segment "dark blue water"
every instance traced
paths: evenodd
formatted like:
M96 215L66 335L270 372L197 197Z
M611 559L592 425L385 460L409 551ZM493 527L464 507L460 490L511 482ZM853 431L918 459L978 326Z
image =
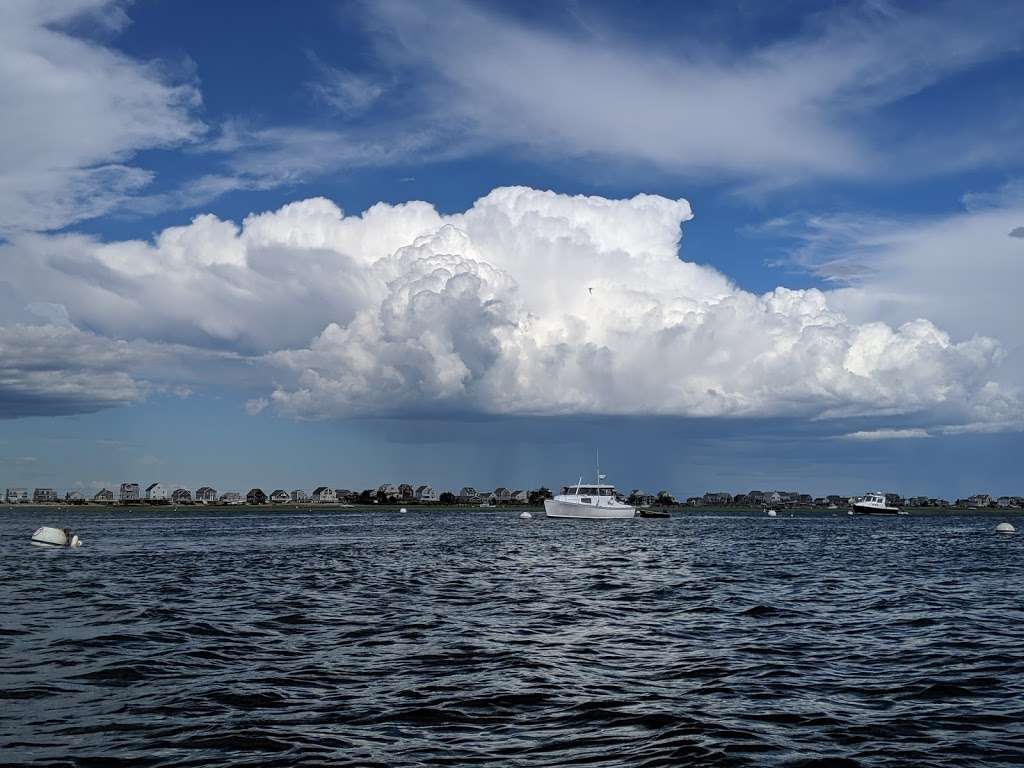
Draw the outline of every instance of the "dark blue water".
M26 765L262 765L413 766L726 765L1005 766L1024 763L1024 535L998 537L992 529L1006 514L871 519L832 515L771 519L758 515L684 516L665 521L520 521L510 512L161 513L21 510L0 513L0 763ZM37 550L27 543L32 530L46 521L75 527L86 543L78 552Z

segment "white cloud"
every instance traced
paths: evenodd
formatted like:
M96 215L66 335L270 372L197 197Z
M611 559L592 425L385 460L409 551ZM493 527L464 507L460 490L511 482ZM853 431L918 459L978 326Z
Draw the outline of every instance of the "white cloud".
M306 84L315 99L327 105L342 115L351 116L363 112L381 97L385 89L381 83L371 77L331 66L321 61L316 56L310 56L311 60L316 67L319 78Z
M40 315L65 318L69 332L86 326L109 340L140 339L162 351L168 370L197 349L224 356L256 355L245 368L244 386L262 388L278 412L301 418L390 413L451 411L511 414L659 414L689 416L790 416L821 418L914 414L948 426L1011 419L1021 406L1015 390L994 380L1004 350L992 338L963 334L960 341L917 316L890 325L868 317L855 322L835 305L835 294L780 288L760 296L740 290L718 271L677 258L680 225L692 216L688 202L647 195L621 200L563 195L524 188L498 188L464 212L443 216L427 203L377 204L359 216L347 216L328 200L310 199L247 218L240 227L208 215L163 231L153 242L102 242L79 236L21 236L0 251L14 267L9 281L32 294ZM262 397L255 397L248 409L262 408Z
M955 155L962 164L965 151L922 153L917 149L926 143L934 149L952 130L944 123L941 135L920 124L894 136L890 123L881 142L872 138L872 119L879 108L921 90L947 76L1019 49L1024 23L1015 4L938 3L916 13L877 4L810 16L799 33L743 50L715 48L695 33L673 35L669 41L633 40L618 31L599 35L546 28L461 2L446 3L443 14L431 6L402 0L392 0L371 6L383 56L416 76L433 119L478 140L547 151L560 157L598 155L648 163L668 171L707 171L773 185L809 176L893 174L892 154L900 154L908 161L895 167L928 172ZM1019 152L1019 140L1009 137L1001 154L974 157L973 165L992 163Z
M128 162L140 150L178 145L196 138L204 128L190 113L199 101L198 91L190 84L172 82L157 66L133 60L95 41L66 32L67 25L87 19L113 30L127 22L119 4L108 0L79 0L71 4L13 0L0 4L0 130L0 231L55 228L111 210L150 182L153 174Z
M853 432L842 436L844 439L867 441L902 439L913 439L928 438L932 436L927 430L918 428L895 429L887 428L873 430L865 430Z
M269 400L266 398L255 398L246 401L245 406L246 411L249 415L254 416L264 411L269 405Z

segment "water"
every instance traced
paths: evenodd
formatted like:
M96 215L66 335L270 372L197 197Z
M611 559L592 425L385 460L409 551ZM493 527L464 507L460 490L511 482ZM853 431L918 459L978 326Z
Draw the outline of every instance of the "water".
M21 510L0 512L0 763L26 765L256 765L416 766L725 765L999 766L1024 762L1024 613L1020 582L1024 535L997 536L994 525L1013 516L989 514L872 519L825 515L770 519L756 513L608 522L519 520L516 511L175 512ZM78 552L37 550L27 543L32 529L47 522L74 527L86 544Z

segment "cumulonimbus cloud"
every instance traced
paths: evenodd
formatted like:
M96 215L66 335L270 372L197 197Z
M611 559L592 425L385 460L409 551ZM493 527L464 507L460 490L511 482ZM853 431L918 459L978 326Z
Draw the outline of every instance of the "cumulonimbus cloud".
M778 289L759 296L740 289L715 269L678 258L681 226L692 217L689 203L648 194L617 201L514 187L496 189L464 212L442 216L429 203L377 204L359 216L347 216L328 199L309 199L246 219L240 227L208 215L164 231L151 243L138 241L105 243L79 236L25 236L4 247L16 284L37 300L65 306L69 321L113 339L138 338L160 343L245 355L266 382L263 396L279 414L310 419L366 414L461 412L501 414L656 414L710 417L793 416L815 418L934 413L938 424L1012 418L1020 400L992 380L1003 353L997 341L981 336L956 341L925 318L894 325L873 321L852 322L824 291Z

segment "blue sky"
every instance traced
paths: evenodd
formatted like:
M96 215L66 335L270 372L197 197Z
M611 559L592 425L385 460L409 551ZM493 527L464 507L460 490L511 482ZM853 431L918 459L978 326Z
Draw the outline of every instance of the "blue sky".
M0 104L7 115L0 171L0 484L90 488L130 481L230 488L430 482L442 488L557 485L590 470L595 450L616 484L688 495L712 489L791 488L812 492L1017 493L1023 417L1020 287L1024 272L1024 51L1024 22L1013 3L652 4L441 2L198 3L81 1L73 4L10 3L1 10Z

